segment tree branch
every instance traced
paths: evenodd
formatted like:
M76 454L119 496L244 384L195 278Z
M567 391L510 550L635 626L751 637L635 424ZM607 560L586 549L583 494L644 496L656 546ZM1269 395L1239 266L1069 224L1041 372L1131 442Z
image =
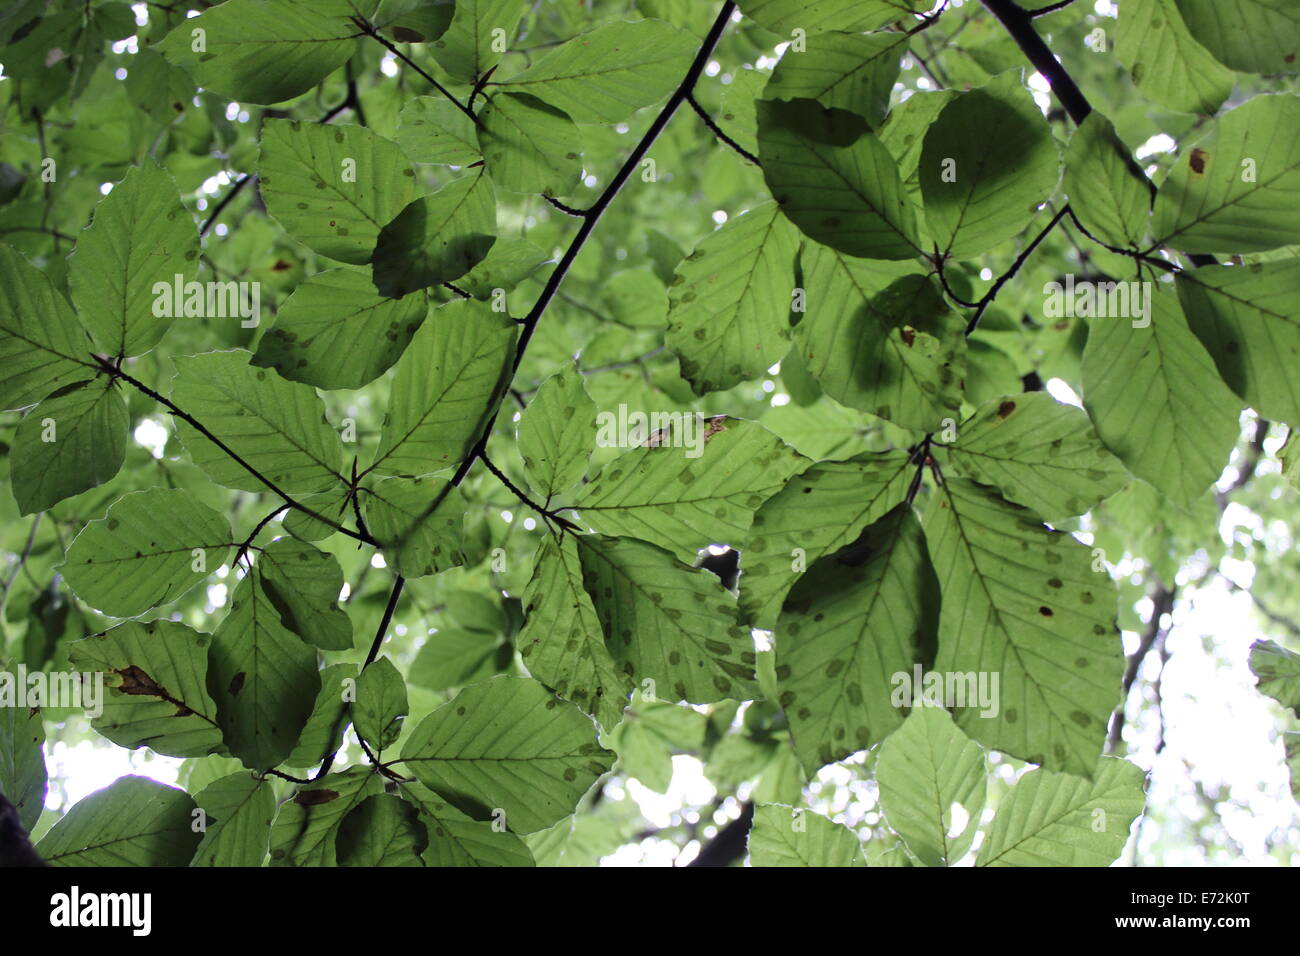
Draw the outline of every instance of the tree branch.
M734 0L726 0L681 83L595 203L584 216L577 232L549 277L545 286L523 321L523 332L517 342L510 372L512 377L518 370L538 323L598 221L680 105L690 94L735 9ZM506 392L504 390L479 430L479 438L458 466L450 481L443 487L412 525L417 526L437 509L452 489L460 485L476 460L483 459L487 464L486 447ZM362 670L377 658L405 582L404 577L397 574L384 612ZM336 755L336 750L322 764L314 779L322 778L332 766ZM375 36L384 44L391 47L384 38Z
M759 159L741 146L732 138L724 132L698 102L692 93L687 93L686 102L690 105L706 126L719 140L756 166L761 166Z
M693 867L723 867L728 866L744 857L747 847L748 836L753 822L754 806L753 802L746 802L739 817L729 823L718 832L709 843L703 845L699 853L687 866Z
M362 17L351 17L352 21L365 35L374 39L424 79L449 101L469 117L476 127L481 126L481 122L475 113L448 90L431 75L377 31L375 27Z
M104 358L91 354L93 358L106 373L116 379L121 379L164 406L173 416L187 422L270 490L281 497L288 505L348 536L365 543L375 545L376 541L367 534L351 530L307 507L284 491L245 460L200 422L169 399L133 377ZM338 474L339 481L346 484L345 478Z
M1122 684L1121 702L1113 713L1106 748L1106 753L1113 753L1121 742L1127 701L1143 661L1157 641L1163 639L1167 632L1160 623L1163 616L1172 612L1177 589L1160 584L1152 596L1153 608L1150 620L1137 648L1128 660Z

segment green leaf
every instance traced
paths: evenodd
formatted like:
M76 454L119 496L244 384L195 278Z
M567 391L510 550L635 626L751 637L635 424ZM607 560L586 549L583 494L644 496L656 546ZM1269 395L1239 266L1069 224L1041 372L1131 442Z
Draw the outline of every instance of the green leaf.
M418 807L428 835L429 843L423 857L427 866L489 866L530 867L535 865L531 851L518 836L491 823L475 821L444 801L418 783L402 784L401 795Z
M1259 640L1252 645L1250 653L1250 668L1256 676L1258 689L1300 716L1300 655L1290 651L1271 641Z
M47 510L62 500L102 484L115 476L125 460L129 415L121 392L109 380L78 382L43 400L18 424L10 448L11 488L21 516Z
M613 763L614 754L597 745L594 724L576 708L557 699L535 680L499 677L469 686L422 721L408 737L401 754L406 769L444 800L478 820L493 818L495 809L504 811L507 826L515 833L528 833L548 827L571 812L581 797Z
M1242 404L1221 380L1207 351L1188 328L1175 295L1149 290L1149 325L1139 329L1123 318L1092 318L1081 369L1084 403L1102 441L1134 473L1185 507L1195 500L1219 477L1239 436L1238 415Z
M847 827L813 811L772 804L761 804L755 808L753 825L749 833L748 846L751 864L757 867L781 866L794 867L854 867L867 866L862 845L855 833Z
M705 715L687 706L648 700L636 695L627 718L614 729L611 738L613 747L619 756L619 772L634 778L656 793L667 794L673 775L673 752L698 752L704 745L708 720Z
M86 380L99 370L88 361L93 347L92 342L61 293L57 291L47 276L28 263L23 255L8 245L0 245L0 409L14 409L29 405L72 383Z
M210 783L196 795L195 800L206 816L206 829L191 866L261 867L266 856L272 824L276 811L274 791L269 783L246 771L240 771Z
M757 102L760 158L767 187L785 215L808 237L854 257L893 260L910 258L919 254L915 209L904 190L896 162L861 117L843 110L825 109L809 99L763 100Z
M503 390L510 370L516 327L509 317L492 311L478 302L460 301L445 306L419 330L397 366L390 399L372 469L389 474L419 476L457 465L467 454L483 426L486 417Z
M1300 427L1300 388L1293 373L1300 358L1300 320L1293 307L1300 293L1300 258L1240 266L1205 266L1180 273L1177 279L1178 296L1192 330L1212 356L1222 378L1245 402L1264 416Z
M596 407L585 391L581 374L574 365L568 365L542 383L536 394L523 411L518 424L517 448L533 489L547 501L572 489L584 477L595 442Z
M504 92L491 97L480 113L478 143L488 173L496 185L505 190L554 196L569 194L578 186L581 172L581 142L577 127L565 112L528 93Z
M475 124L468 115L441 95L415 97L407 101L401 110L396 138L406 155L415 163L467 166L481 159Z
M158 47L173 64L188 69L198 84L239 102L267 105L282 102L306 92L347 61L356 49L357 28L347 19L347 4L335 2L323 6L318 0L231 0L203 11L199 17L180 21Z
M575 703L607 729L619 724L633 683L616 662L605 642L605 636L590 596L584 591L578 545L570 534L562 538L546 535L538 546L533 563L533 574L523 594L525 619L516 643L529 673L562 698Z
M179 277L182 284L194 278L199 256L198 232L191 214L182 204L175 182L167 172L150 162L132 169L96 207L93 222L77 239L69 267L72 302L101 351L115 356L139 355L155 347L175 317L160 309L155 283L170 291Z
M318 253L347 263L362 264L369 262L382 229L410 203L416 192L413 168L398 145L361 126L308 124L293 120L269 119L263 125L258 170L260 190L268 211L289 233Z
M1170 109L1212 115L1232 92L1234 77L1190 33L1174 0L1146 0L1140 3L1131 3L1122 10L1115 33L1115 54L1130 73L1136 86L1146 97Z
M797 28L812 34L829 29L852 31L873 30L899 20L911 20L911 13L930 7L928 0L740 0L738 5L746 16L753 19L767 30L784 35Z
M1190 34L1223 64L1235 70L1254 73L1294 73L1300 70L1297 60L1297 51L1300 47L1300 10L1287 0L1176 0L1178 9Z
M500 62L505 45L513 41L520 21L530 5L524 0L457 0L449 28L431 46L431 51L439 64L454 80L471 85Z
M866 454L841 462L818 462L790 480L780 492L768 499L755 514L747 544L741 555L740 604L743 619L756 628L773 628L787 592L809 566L856 540L862 531L904 500L915 469L905 451L882 454Z
M351 491L346 485L337 484L326 492L296 497L300 504L325 518L341 523L346 516L351 505ZM336 528L297 508L291 508L280 518L283 529L303 541L318 541L328 537L336 532Z
M131 621L70 645L69 660L75 668L104 673L105 692L101 714L91 720L94 729L118 745L132 750L146 745L156 753L179 757L196 757L224 751L223 740L216 719L216 706L207 689L208 649L211 636L172 621L161 620L142 623Z
M262 337L250 365L276 369L283 378L322 388L360 388L378 377L398 360L430 310L427 295L419 291L396 300L378 295L367 273L339 269L316 274L297 287L278 310L275 323Z
M324 404L313 388L284 380L274 372L250 366L251 354L240 349L177 357L172 399L264 477L286 492L317 492L343 480L339 472L343 451L339 436L325 418ZM188 422L177 419L177 431L194 461L214 482L237 490L265 492L268 486Z
M338 601L344 582L342 570L335 556L292 538L280 538L270 544L258 555L257 572L262 589L277 611L284 627L323 650L350 650L353 646L352 625L347 613L339 607Z
M1064 186L1072 211L1090 232L1112 245L1139 249L1146 234L1152 195L1149 179L1133 159L1128 147L1120 140L1111 122L1102 114L1093 110L1073 134L1066 154Z
M928 645L933 646L934 619L927 609L936 607L937 585L925 554L920 526L908 505L899 505L866 530L854 544L815 563L788 594L777 626L776 673L780 691L779 702L790 724L796 756L811 776L822 766L874 745L902 725L904 716L892 699L893 674L909 673Z
M403 721L409 711L405 682L395 666L385 657L380 657L362 670L357 683L357 698L352 708L352 719L356 730L375 750L381 752L393 744L400 735Z
M217 706L217 719L230 752L252 770L264 770L283 762L295 748L312 711L321 683L315 650L283 625L278 608L269 598L257 565L234 588L230 611L214 632L209 651L207 687Z
M771 74L764 91L764 97L769 100L803 98L815 100L824 107L847 110L860 116L874 129L880 125L888 109L891 91L898 77L902 57L907 53L909 37L903 32L869 34L830 31L808 35L802 51L789 46Z
M677 267L669 293L670 301L665 344L680 358L682 373L698 394L725 389L763 374L789 347L792 296L796 285L794 266L800 236L772 202L763 202L706 237Z
M1090 550L1068 534L1048 529L1036 516L965 479L948 475L932 500L925 521L927 544L942 590L938 651L933 670L942 675L971 675L966 680L998 677L999 688L987 710L968 698L957 710L956 723L976 741L1026 760L1076 774L1091 773L1101 749L1107 723L1117 702L1124 659L1116 627L1116 593L1104 569L1093 571Z
M454 180L433 194L416 199L404 208L379 234L372 257L374 283L381 295L397 298L423 288L455 280L464 275L485 258L496 239L496 211L494 193L490 180L480 172Z
M879 138L897 162L906 192L915 201L920 202L922 197L919 184L920 164L926 132L946 106L958 94L950 89L926 93L915 93L902 103L891 109L883 124L878 129Z
M947 457L966 477L997 488L1003 496L1050 520L1084 513L1128 483L1127 471L1102 443L1086 414L1076 407L1062 404L1046 392L1032 392L994 399L981 407L959 427L957 441L944 449Z
M1104 756L1095 767L1091 780L1043 769L1034 770L1020 778L1003 798L977 859L978 866L1108 866L1118 858L1128 838L1130 826L1145 806L1142 769L1124 760Z
M699 43L689 33L661 20L650 20L609 22L561 43L530 67L506 81L506 88L530 92L559 108L580 123L617 123L628 119L636 110L657 103L677 87Z
M338 865L354 867L424 867L421 856L428 844L428 837L416 807L394 795L380 794L368 798L348 813L340 825L337 837Z
M955 864L966 854L977 831L986 798L986 768L983 750L956 727L948 713L940 707L915 706L902 727L882 744L876 770L881 805L891 828L905 840L908 848L926 866L945 866Z
M388 561L404 577L412 578L434 574L463 563L463 520L467 507L461 492L445 479L425 476L421 478L391 478L378 481L365 490L365 509L367 526L387 555ZM429 511L436 501L438 507Z
M551 255L529 240L512 237L499 237L483 259L455 283L458 288L479 299L492 299L499 289L509 292L534 273L551 259Z
M904 276L870 298L858 298L848 283L822 285L823 274L809 272L805 281L812 292L809 313L795 330L795 343L806 366L827 394L843 404L877 415L901 426L926 431L936 430L945 419L959 415L965 352L964 320L947 306L939 286L921 274ZM833 269L828 257L817 260ZM835 269L837 278L852 275Z
M660 329L666 324L669 305L667 291L658 277L647 268L620 272L605 283L600 293L602 301L613 321L631 328Z
M487 596L482 591L465 589L444 591L442 597L446 611L454 622L471 630L486 632L496 635L507 629L507 619L499 600L495 595Z
M1167 244L1185 253L1238 253L1267 250L1300 242L1300 97L1289 95L1257 96L1215 120L1207 134L1182 153L1160 187L1153 214L1152 229L1158 245Z
M338 866L336 843L341 823L347 815L369 797L382 792L382 779L367 767L353 767L298 788L293 798L281 805L270 834L270 866Z
M188 865L200 841L200 835L191 829L195 801L185 792L144 777L124 776L105 788L94 792L77 803L57 822L35 848L50 866L94 867L171 867Z
M607 647L620 669L644 689L651 680L653 695L667 700L706 703L724 699L746 700L756 695L754 667L756 660L750 635L736 624L736 602L711 572L685 565L661 548L632 538L609 538L598 535L580 535L577 540L584 585L603 627Z
M319 763L338 748L347 725L347 702L354 699L358 668L356 664L333 664L320 671L320 686L311 715L299 738L297 745L285 762L292 767L311 767Z
M69 547L61 573L79 598L104 614L129 618L179 598L220 566L233 545L231 528L224 517L181 489L152 489L125 495L110 506L104 518L89 522Z
M952 98L926 132L919 168L919 181L924 201L926 227L941 253L957 258L975 258L1025 229L1056 186L1059 175L1057 148L1045 119L1022 85L996 83Z
M410 668L408 676L412 684L438 691L461 687L493 676L504 668L499 665L503 647L499 634L455 627L442 627L428 637L420 648ZM508 651L513 655L513 648L506 647Z
M46 738L40 708L4 706L0 708L0 791L18 811L18 819L23 828L30 831L34 828L44 807L48 778L43 749Z
M721 417L706 420L693 413L687 413L601 469L581 490L574 503L584 523L604 534L633 536L658 545L685 562L695 561L699 550L714 543L742 547L755 511L808 462L759 423ZM602 424L597 441L607 432L615 432L614 424Z

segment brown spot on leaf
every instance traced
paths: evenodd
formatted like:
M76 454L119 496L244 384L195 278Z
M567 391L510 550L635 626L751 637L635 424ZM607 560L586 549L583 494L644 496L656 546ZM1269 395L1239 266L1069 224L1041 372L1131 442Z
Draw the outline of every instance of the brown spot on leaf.
M1193 171L1197 174L1203 174L1205 169L1205 165L1208 155L1205 150L1198 147L1193 149L1189 158L1189 163Z
M1005 419L1016 409L1016 402L1009 400L1000 403L997 414L1000 419Z
M239 672L232 678L227 692L232 696L237 696L244 685L246 677L246 672Z
M905 327L900 330L900 335L904 343L910 348L913 344L915 336L915 330Z
M339 797L339 792L323 788L322 789L300 790L293 800L300 805L306 807L320 805L331 802Z
M727 416L723 415L707 419L705 423L704 442L707 443L713 435L725 429L726 427Z
M1049 608L1045 606L1040 606L1039 611L1040 614L1046 617L1053 617L1053 611Z
M272 271L285 271L292 268L291 264L281 258L278 258L272 266Z
M115 672L122 676L122 682L118 689L123 694L132 695L165 697L165 692L147 673L137 666L131 665Z

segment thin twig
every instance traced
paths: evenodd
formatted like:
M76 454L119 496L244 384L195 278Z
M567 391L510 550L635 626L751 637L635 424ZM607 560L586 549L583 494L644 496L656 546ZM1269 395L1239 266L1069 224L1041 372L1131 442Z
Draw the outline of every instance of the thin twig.
M687 93L686 101L692 108L710 131L721 141L743 157L748 161L756 166L761 166L759 159L753 154L745 149L731 137L723 131L708 113L698 102L693 93Z
M542 198L552 206L565 214L578 218L585 218L590 214L590 210L577 209L562 202L547 194L543 193Z
M209 217L202 225L199 232L200 237L206 234L224 210L239 194L242 190L253 178L253 174L244 174L235 182L233 186L218 203Z
M429 83L442 95L472 120L476 127L481 126L481 122L473 110L463 103L430 74L383 36L366 19L353 16L352 21L365 35L374 39Z
M115 379L121 379L164 406L175 417L185 421L273 492L278 495L290 506L350 537L374 545L378 543L367 534L357 532L327 518L296 500L245 460L200 422L169 399L133 377L106 359L92 354L92 356L103 370ZM347 483L342 475L334 474L340 482Z

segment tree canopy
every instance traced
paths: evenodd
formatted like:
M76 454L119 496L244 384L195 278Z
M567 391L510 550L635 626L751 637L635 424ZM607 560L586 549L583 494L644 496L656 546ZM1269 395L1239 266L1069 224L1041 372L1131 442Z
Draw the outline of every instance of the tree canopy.
M1295 440L1300 359L1300 14L1280 0L984 0L590 0L233 0L185 3L16 0L0 16L0 449L10 464L0 502L0 796L50 866L548 866L622 862L768 866L1096 866L1161 858L1184 844L1219 862L1241 851L1219 817L1235 798L1182 767L1207 812L1196 819L1151 776L1178 719L1164 677L1190 655L1215 676L1245 673L1277 774L1300 763ZM1249 649L1195 615L1237 601L1262 637ZM1257 849L1289 863L1300 838L1288 800L1284 825ZM79 769L109 750L121 773L87 794ZM1204 638L1178 651L1171 632L1200 627Z

